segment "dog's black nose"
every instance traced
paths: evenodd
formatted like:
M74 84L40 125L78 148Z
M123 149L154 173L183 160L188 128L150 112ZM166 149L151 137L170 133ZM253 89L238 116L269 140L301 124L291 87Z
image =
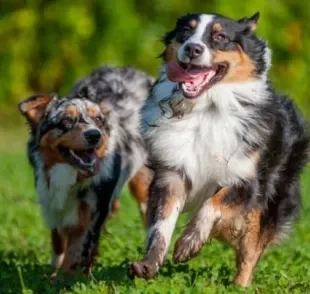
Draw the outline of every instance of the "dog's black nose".
M86 140L89 144L93 146L99 143L99 142L101 138L101 132L99 130L95 129L89 129L91 130L87 130L84 134Z
M188 43L185 47L184 49L186 56L192 59L196 58L202 55L204 51L204 47L202 45L194 43Z

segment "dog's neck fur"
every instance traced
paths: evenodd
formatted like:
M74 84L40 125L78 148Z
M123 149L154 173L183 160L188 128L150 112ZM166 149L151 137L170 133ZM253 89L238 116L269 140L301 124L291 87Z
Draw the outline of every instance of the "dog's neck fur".
M88 184L88 180L79 182L77 182L77 170L67 164L56 164L47 171L44 168L44 163L39 152L35 153L36 171L36 189L45 219L49 228L51 229L69 227L76 224L78 220L78 210L77 193L83 186Z
M44 166L44 161L39 151L35 151L33 154L35 168L36 186L36 191L39 197L39 202L42 208L43 215L49 228L65 228L75 225L78 221L78 207L79 203L78 194L81 190L86 190L90 193L93 193L88 188L90 184L98 185L102 179L109 179L112 173L113 165L113 156L108 156L101 160L101 164L100 173L94 176L82 180L78 180L78 171L69 164L61 163L56 164L47 171ZM87 201L91 208L94 204L94 197L89 197L83 201Z

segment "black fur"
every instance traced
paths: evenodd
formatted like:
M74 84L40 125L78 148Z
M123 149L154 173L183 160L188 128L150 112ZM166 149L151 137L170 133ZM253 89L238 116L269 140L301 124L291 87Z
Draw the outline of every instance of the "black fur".
M226 240L236 249L238 272L235 279L236 284L247 286L251 283L254 269L265 248L278 241L287 234L299 214L301 203L299 177L308 160L309 154L309 135L306 122L290 98L276 93L269 82L268 73L270 65L270 51L265 42L254 34L259 14L236 21L219 15L189 14L179 19L174 29L166 34L163 39L168 51L163 53L164 63L158 80L154 85L143 111L144 130L149 149L150 164L154 170L154 178L150 188L150 204L149 208L150 226L147 243L152 244L141 261L130 264L129 269L130 277L150 278L157 274L166 254L176 220L180 212L189 210L195 212L175 246L174 261L178 263L188 261L199 253L204 243L214 237ZM193 106L181 117L166 117L162 114L160 103L169 101ZM205 83L200 81L201 76L188 78L188 74L202 73L201 68L216 75L219 73L215 70L222 62L227 64L227 70L221 74L221 78L212 83ZM192 90L189 83L198 84L196 94L191 96L184 89ZM204 48L194 54L188 54L192 48ZM158 257L155 261L150 256L156 251ZM189 190L179 188L187 182ZM179 67L175 76L174 70Z

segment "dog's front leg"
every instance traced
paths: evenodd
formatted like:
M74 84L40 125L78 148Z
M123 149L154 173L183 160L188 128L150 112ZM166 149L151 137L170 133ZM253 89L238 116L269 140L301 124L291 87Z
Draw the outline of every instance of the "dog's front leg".
M209 238L215 223L220 220L223 212L220 205L218 203L230 192L230 187L225 187L221 189L211 197L207 199L190 221L187 225L182 235L178 239L175 245L173 257L175 263L181 263L186 262L199 254L204 244Z
M149 191L149 195L148 212L147 210L149 229L147 239L147 251L145 256L142 261L130 263L128 273L129 277L134 278L135 276L148 279L156 275L163 264L166 253L179 215L183 208L186 195L186 182L178 172L172 171L160 171L156 172Z
M67 239L65 235L60 233L56 228L52 230L51 231L52 254L52 257L51 264L55 269L55 271L51 276L52 279L56 278L58 270L61 268L65 257L65 255L67 244Z

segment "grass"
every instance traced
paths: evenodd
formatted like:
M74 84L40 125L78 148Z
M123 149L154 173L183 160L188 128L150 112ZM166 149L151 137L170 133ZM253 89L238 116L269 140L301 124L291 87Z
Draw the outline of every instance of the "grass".
M137 260L142 257L143 251L144 230L141 223L136 205L127 192L123 192L121 211L117 216L108 222L106 232L103 233L100 249L100 256L93 270L93 279L82 277L71 280L61 278L52 288L47 277L52 271L49 265L50 254L49 233L44 224L42 219L34 190L32 173L25 158L25 150L26 130L22 129L12 132L0 130L0 229L0 293L145 293L310 293L310 168L307 169L302 178L302 186L304 205L302 215L299 222L296 226L292 238L284 242L281 246L268 250L257 268L252 288L246 290L232 286L232 281L234 273L234 257L232 249L216 241L211 242L205 246L201 255L185 265L172 265L171 260L171 246L167 260L158 278L148 281L140 280L130 281L125 274L128 261ZM181 231L186 219L184 215L178 223L174 240Z

